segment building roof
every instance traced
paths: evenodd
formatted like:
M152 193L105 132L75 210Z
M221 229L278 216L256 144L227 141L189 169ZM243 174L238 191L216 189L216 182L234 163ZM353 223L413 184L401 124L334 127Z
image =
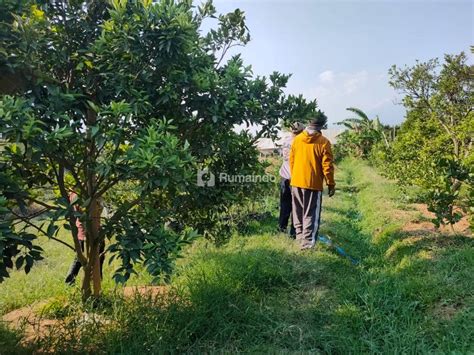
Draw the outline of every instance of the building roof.
M278 149L278 145L272 139L268 138L261 138L257 140L256 145L258 150L269 150Z
M261 138L257 140L256 145L257 149L261 151L264 150L272 150L280 148L283 140L292 135L292 133L288 131L280 131L277 140L273 141L272 139L268 138ZM337 136L344 130L337 128L330 128L322 131L323 136L327 138L334 145L337 141Z

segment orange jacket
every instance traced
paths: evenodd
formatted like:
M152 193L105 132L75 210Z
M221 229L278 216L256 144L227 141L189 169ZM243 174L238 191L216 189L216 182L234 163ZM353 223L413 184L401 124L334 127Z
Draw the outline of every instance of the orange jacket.
M334 176L333 157L331 149L331 144L328 139L318 132L311 134L305 130L294 139L291 149L289 158L291 177L291 186L314 190L323 191L323 176L328 186L335 186Z

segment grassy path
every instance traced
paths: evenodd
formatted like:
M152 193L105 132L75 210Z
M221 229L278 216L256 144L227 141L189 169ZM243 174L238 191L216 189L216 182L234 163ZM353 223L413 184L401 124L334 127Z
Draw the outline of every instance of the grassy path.
M136 353L145 350L183 352L239 351L252 352L303 351L329 353L420 353L446 352L467 353L474 352L474 241L464 236L435 236L402 232L403 225L418 216L403 205L395 187L360 162L348 161L339 167L337 177L339 190L334 198L323 199L322 234L329 236L350 254L363 262L356 267L324 245L318 245L315 251L300 252L291 239L268 232L235 237L225 247L217 248L202 241L194 245L180 263L172 282L170 294L166 300L145 298L125 303L115 300L105 313L117 325L110 330L99 327L87 327L79 344L69 341L59 345L65 350L75 347L89 347L93 344L112 353ZM261 231L273 230L273 218L256 227ZM0 292L0 302L7 302Z

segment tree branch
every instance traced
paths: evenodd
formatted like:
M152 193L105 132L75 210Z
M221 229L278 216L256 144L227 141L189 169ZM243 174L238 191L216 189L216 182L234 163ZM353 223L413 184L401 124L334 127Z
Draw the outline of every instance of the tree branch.
M29 196L25 198L31 201L46 208L47 210L52 209L58 209L58 207L49 205L48 204L31 197L29 197ZM45 210L42 211L45 212Z
M268 131L267 129L263 128L261 128L263 129L259 131L251 142L252 145L256 143L258 140L259 139L263 136L264 133Z
M75 251L74 247L73 247L67 243L59 239L52 236L50 236L41 228L37 226L33 223L27 218L17 214L13 211L10 208L10 212L25 223L30 226L34 228L50 239L54 240L64 245L74 251Z
M243 46L242 44L238 43L231 44L233 43L231 42L229 42L227 46L224 46L222 53L216 65L215 64L215 68L219 67L219 66L221 62L225 56L228 50L233 47L239 46Z
M119 176L114 179L113 179L106 184L103 188L96 192L96 197L100 197L112 187L118 183L121 180L122 176Z

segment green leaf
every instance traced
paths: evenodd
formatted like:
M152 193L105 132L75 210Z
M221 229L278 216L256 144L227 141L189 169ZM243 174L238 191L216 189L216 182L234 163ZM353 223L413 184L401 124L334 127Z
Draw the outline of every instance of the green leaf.
M96 136L100 129L98 126L92 126L91 128L90 126L91 132L91 137L94 138Z
M25 259L24 256L20 256L16 259L15 263L16 269L19 270L20 270L22 266Z

